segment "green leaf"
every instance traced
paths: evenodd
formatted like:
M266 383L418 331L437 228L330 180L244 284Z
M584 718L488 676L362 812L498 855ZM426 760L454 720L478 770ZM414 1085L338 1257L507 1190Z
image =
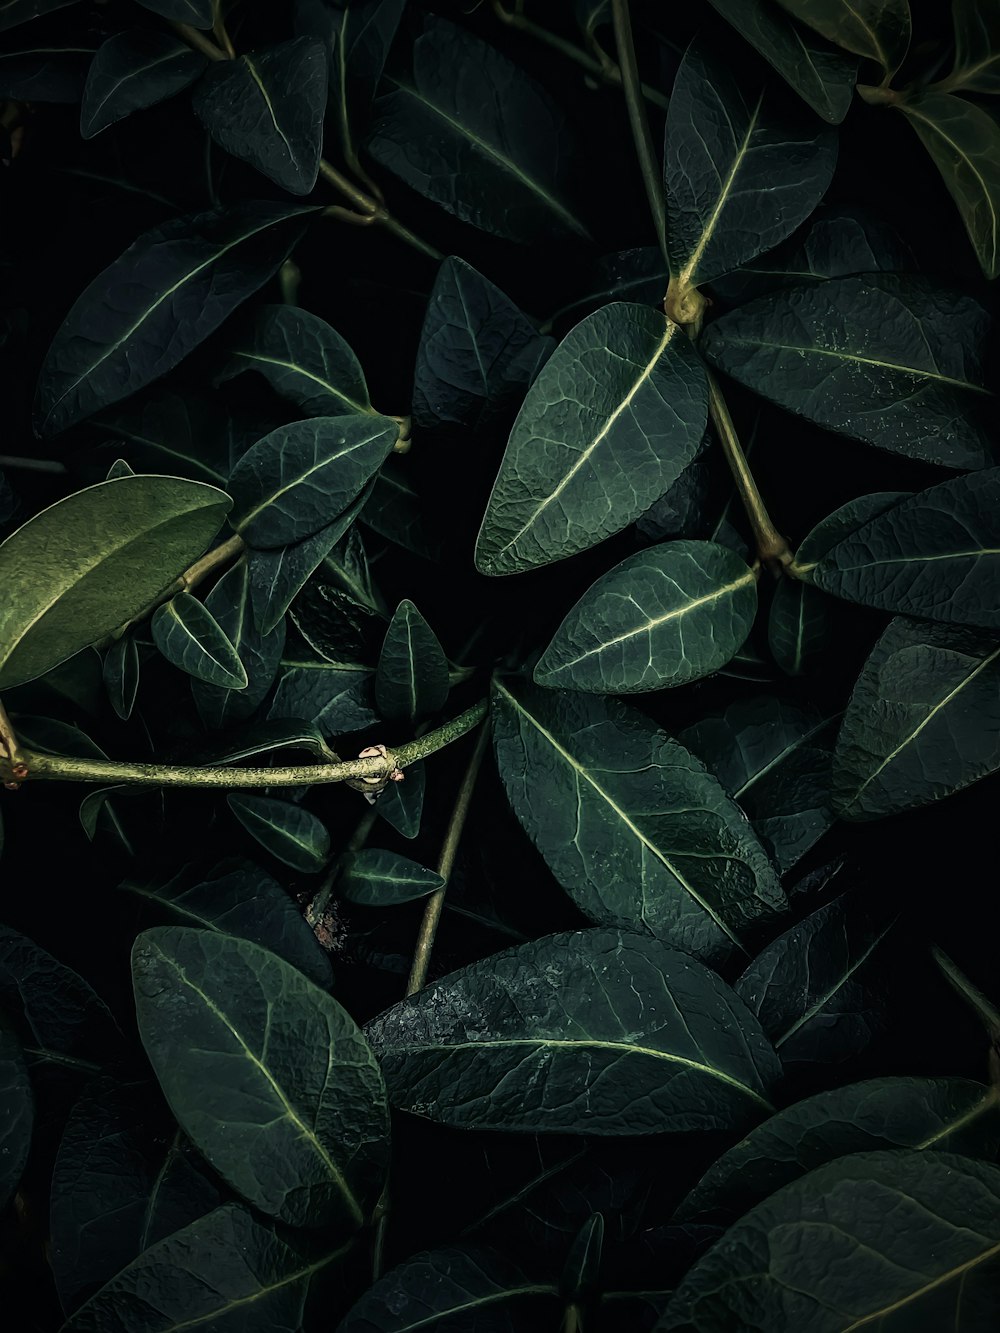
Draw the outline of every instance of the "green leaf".
M0 686L3 690L33 679L107 635L144 610L209 544L232 504L227 495L215 487L171 477L130 476L94 485L69 496L37 514L0 544L0 584L6 589L0 608Z
M742 0L709 0L713 6L771 65L797 94L802 98L827 122L838 123L844 119L851 104L857 63L814 37L812 32L797 25L770 0L748 5Z
M701 1333L740 1329L808 1329L810 1333L846 1333L846 1329L961 1329L963 1333L987 1333L994 1321L998 1255L1000 1251L1000 1168L950 1153L898 1151L863 1153L841 1158L786 1186L750 1211L690 1271L677 1290L656 1333Z
M303 719L328 735L354 731L376 724L380 720L371 703L371 670L352 664L327 662L306 651L287 657L282 661L274 695L268 711L268 719Z
M577 319L603 304L615 301L623 301L646 305L661 305L669 280L669 271L659 246L635 247L601 256L594 263L583 285L584 292L555 312L547 322L546 330L572 313Z
M386 618L366 604L357 601L341 587L323 582L320 575L308 582L290 609L291 621L307 644L326 659L340 665L369 663L376 660L385 632Z
M364 373L351 347L328 323L309 312L293 306L264 305L258 309L253 323L230 349L230 359L216 381L221 382L248 371L255 371L262 375L277 393L295 404L307 416L327 417L372 412Z
M76 3L76 0L0 0L0 31L4 31L40 16Z
M1000 610L996 597L996 572L1000 564L1000 466L954 478L904 499L839 541L806 573L819 588L848 600L888 611L944 622L994 629L1000 627Z
M204 604L188 592L181 592L159 607L153 615L150 626L154 642L164 657L179 669L198 679L223 688L244 689L248 683L248 677L236 650Z
M542 691L508 677L494 682L492 709L497 763L512 809L556 877L589 918L601 924L646 930L704 959L715 960L741 949L738 932L786 907L777 877L746 818L699 761L640 714L612 700L562 692Z
M448 663L437 637L413 603L405 598L397 608L388 627L379 657L375 678L375 697L379 711L387 720L413 723L426 716L440 711L447 699L449 688Z
M236 651L247 677L248 685L238 691L192 680L192 692L200 717L207 727L215 729L248 718L265 699L277 674L285 639L285 621L280 619L273 630L265 634L259 631L251 611L248 561L243 558L218 580L205 600L205 606Z
M348 1246L318 1256L298 1251L283 1234L254 1220L250 1213L237 1204L226 1204L148 1248L90 1298L65 1324L61 1333L171 1333L177 1329L203 1327L217 1333L273 1333L276 1329L300 1329L312 1280L328 1266L347 1257Z
M989 323L981 305L973 299L943 289L923 279L892 274L849 277L784 289L781 301L765 296L712 322L700 341L707 358L724 372L777 404L828 428L903 455L957 469L982 468L992 456L989 425L983 418L988 392L983 386L982 350Z
M491 1249L448 1247L413 1255L370 1287L339 1324L336 1333L413 1333L422 1329L434 1329L441 1333L472 1333L480 1328L495 1333L522 1333L527 1327L556 1328L559 1314L556 1286L530 1277L509 1256Z
M204 1164L178 1129L151 1080L123 1082L114 1077L100 1076L89 1083L70 1111L53 1169L50 1209L51 1263L60 1302L67 1312L77 1308L145 1250L209 1212L221 1202L220 1191Z
M366 1030L383 1069L392 1105L446 1124L486 1130L624 1135L735 1128L758 1120L768 1109L767 1091L778 1075L778 1061L753 1018L721 979L686 955L648 937L608 928L554 934L490 957L443 978L373 1020Z
M997 0L952 0L951 9L955 38L955 55L953 69L947 80L950 87L978 93L1000 93L1000 5Z
M426 787L426 771L423 763L419 762L407 767L404 781L400 783L390 783L377 798L375 806L377 814L406 839L416 838L420 830Z
M705 47L696 40L684 56L670 97L664 151L664 178L667 195L668 247L672 278L680 288L697 287L732 270L786 238L816 207L831 181L837 154L836 134L811 122L796 107L793 114L783 113L779 100L758 80L741 87L725 65L709 56Z
M169 371L206 338L240 304L272 276L302 234L314 209L252 201L171 220L139 237L122 256L92 281L71 308L48 350L38 381L35 426L41 436L53 435L133 393Z
M316 816L290 801L260 796L229 794L227 801L233 813L251 836L276 858L298 870L308 873L318 872L326 864L330 850L330 836L325 826Z
M754 960L735 984L736 991L759 1019L785 1064L838 1064L859 1055L885 1027L884 1011L890 982L884 957L876 952L891 930L897 916L860 893L844 894L814 912L768 945Z
M834 644L835 628L826 596L807 583L793 578L785 578L775 587L768 616L768 648L775 662L786 675L795 677L806 674L823 658Z
M873 1079L820 1093L787 1107L754 1129L742 1141L723 1154L682 1201L674 1215L675 1223L705 1218L728 1223L770 1194L827 1162L852 1153L897 1148L943 1150L991 1160L1000 1146L1000 1091L966 1079L890 1077Z
M55 103L77 103L82 96L88 68L94 55L94 46L36 44L29 47L11 51L0 52L0 96L6 99Z
M322 562L322 574L324 578L332 578L356 601L386 615L384 599L373 581L370 565L363 538L358 527L354 525L334 549L329 552Z
M258 945L214 932L163 926L140 934L132 953L139 1033L163 1092L178 1122L215 1169L254 1206L292 1225L357 1229L366 1222L383 1189L388 1159L388 1114L382 1077L360 1030L338 1003L289 964Z
M4 1209L18 1187L28 1156L31 1141L34 1116L34 1101L27 1069L18 1039L0 1014L0 1208Z
M475 563L483 574L509 574L547 564L584 550L625 527L665 493L695 455L706 427L708 394L704 368L680 329L657 312L637 305L613 303L588 316L565 337L532 385L515 422L478 538ZM602 495L601 506L594 505L595 490Z
M862 57L877 62L887 76L896 72L906 56L911 36L911 20L908 0L779 0L780 4L795 17L835 44Z
M126 633L115 640L108 649L103 662L103 680L108 697L113 709L119 718L126 721L130 717L135 703L140 677L140 660L134 634Z
M424 559L437 560L441 541L433 531L424 509L423 502L406 473L404 460L391 456L375 478L372 492L360 515L360 521L379 535Z
M445 882L440 875L409 859L388 851L376 849L365 849L349 858L345 869L337 880L337 891L340 897L352 902L371 907L387 907L424 897L443 887Z
M863 526L913 494L906 491L886 491L859 496L845 503L814 526L800 544L794 560L802 578L807 578L815 566L840 542L855 533Z
M560 1295L568 1302L582 1302L593 1299L598 1287L605 1229L603 1215L596 1211L586 1221L574 1239L562 1271L560 1283Z
M336 754L326 742L318 729L300 720L266 720L256 719L219 737L213 737L207 746L199 747L196 762L209 764L235 763L241 760L288 749L303 750L324 762L336 762Z
M526 243L571 236L589 239L589 233L564 200L565 185L571 179L572 143L560 112L537 84L493 47L443 19L429 16L413 47L412 82L387 76L382 86L392 89L377 101L375 125L367 147L373 159L418 192L461 219L493 234Z
M224 861L207 874L189 866L165 883L125 880L120 887L150 906L169 923L213 930L267 947L325 990L331 986L331 964L289 893L279 882L249 860Z
M720 716L705 718L680 732L677 739L703 762L746 813L765 847L770 850L781 874L787 873L834 823L831 796L831 757L834 718L822 716L816 708L770 694L733 701Z
M350 506L393 449L400 430L396 422L376 414L362 413L297 421L264 435L238 462L230 475L229 486L236 507L230 521L233 527L252 547L275 548L301 541L319 532Z
M535 668L534 680L543 686L606 693L640 692L684 684L715 672L735 655L750 633L757 607L756 575L739 556L723 546L709 542L681 540L651 547L632 555L599 579L570 610Z
M321 43L301 36L230 60L215 61L197 84L191 104L196 114L219 147L248 163L291 194L307 195L316 185L322 145L322 131L327 92L328 62Z
M521 310L499 289L462 260L449 255L440 266L428 303L414 370L413 417L419 430L448 424L474 430L488 429L503 420L519 406L527 389L555 344L553 339L542 337Z
M928 92L900 107L930 155L957 207L985 276L991 279L1000 274L1000 160L1000 126L987 111L950 93Z
M1000 641L980 633L898 618L893 620L877 642L857 681L838 736L833 768L834 798L838 815L849 820L869 820L928 805L1000 769Z
M207 60L173 35L151 29L133 29L114 35L102 44L90 65L81 106L81 134L86 140L137 110L144 109L178 93L193 83L208 66Z
M636 520L636 529L642 538L655 542L671 539L697 536L703 529L713 471L712 465L716 457L712 439L707 432L696 454L667 492Z
M95 424L112 432L116 438L112 444L121 453L123 441L136 471L161 472L184 476L224 487L230 471L229 453L225 441L226 414L218 398L200 398L190 394L180 395L158 386L117 406L101 411L95 419Z

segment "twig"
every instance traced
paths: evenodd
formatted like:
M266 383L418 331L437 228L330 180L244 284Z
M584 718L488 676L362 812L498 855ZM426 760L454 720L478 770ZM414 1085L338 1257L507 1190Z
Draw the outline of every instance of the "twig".
M29 471L35 471L56 474L65 474L68 470L65 464L56 460L36 459L16 456L0 455L0 467Z
M629 10L629 0L612 0L612 10L618 57L632 134L659 245L666 258L666 224L664 191L658 159L655 152L643 103Z

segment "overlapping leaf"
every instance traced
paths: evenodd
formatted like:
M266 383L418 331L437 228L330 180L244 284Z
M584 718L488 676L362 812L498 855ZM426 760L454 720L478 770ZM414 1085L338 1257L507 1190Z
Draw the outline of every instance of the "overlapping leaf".
M195 81L208 65L207 60L173 35L150 29L135 29L114 35L102 44L90 65L81 106L81 133L84 138L91 138L105 128L135 111L151 106L181 91Z
M779 0L780 4L791 14L837 45L860 56L878 63L886 75L891 75L898 69L907 53L911 32L909 0Z
M442 708L447 698L449 686L448 663L437 636L411 601L404 599L397 608L386 632L379 657L375 678L375 697L379 710L386 719L411 723Z
M285 639L285 622L281 618L270 632L262 633L254 619L251 606L248 561L242 559L218 580L205 600L205 605L236 651L247 677L248 684L241 690L228 689L202 681L192 681L192 691L199 714L207 727L216 728L248 718L266 698L277 673Z
M249 684L247 674L236 650L206 606L189 592L180 592L156 610L150 622L150 629L156 646L167 660L191 676L222 688L243 689Z
M1000 8L996 0L952 0L951 8L955 39L955 62L948 83L969 91L987 93L1000 92Z
M408 858L380 849L365 849L349 858L344 870L337 880L337 891L340 896L352 902L373 907L391 906L423 897L441 888L445 882L439 874Z
M300 871L315 873L324 867L330 853L330 836L325 826L315 815L290 801L264 796L233 793L226 798L233 813L250 835L276 858Z

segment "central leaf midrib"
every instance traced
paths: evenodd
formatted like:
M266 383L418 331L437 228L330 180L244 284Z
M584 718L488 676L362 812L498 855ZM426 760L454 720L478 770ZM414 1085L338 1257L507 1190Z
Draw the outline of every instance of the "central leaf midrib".
M770 349L778 351L791 351L808 355L824 356L893 371L918 379L929 380L986 396L992 396L992 392L987 388L931 370L920 369L840 350L822 348L814 344L797 345L783 344L760 338L756 339L729 335L721 334L724 344L755 349Z
M895 923L895 916L872 940L863 952L838 979L836 983L805 1010L793 1024L773 1042L775 1049L780 1050L781 1046L815 1016L843 987L851 977L867 960L877 946Z
M376 414L370 405L360 404L338 389L335 385L298 363L287 361L255 351L237 348L233 353L234 356L251 362L255 361L289 370L305 379L311 380L333 396L352 407L359 414Z
M377 433L335 453L326 455L302 472L297 474L286 484L280 486L269 494L232 525L238 533L242 533L254 518L273 505L284 495L303 484L317 472L347 457L354 452L373 442L382 432Z

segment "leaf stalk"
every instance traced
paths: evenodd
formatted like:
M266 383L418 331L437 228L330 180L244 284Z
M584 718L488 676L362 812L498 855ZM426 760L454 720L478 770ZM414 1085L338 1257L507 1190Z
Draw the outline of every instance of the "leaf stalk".
M659 246L667 258L665 204L662 179L645 111L632 31L628 0L611 0L618 59L632 134Z

